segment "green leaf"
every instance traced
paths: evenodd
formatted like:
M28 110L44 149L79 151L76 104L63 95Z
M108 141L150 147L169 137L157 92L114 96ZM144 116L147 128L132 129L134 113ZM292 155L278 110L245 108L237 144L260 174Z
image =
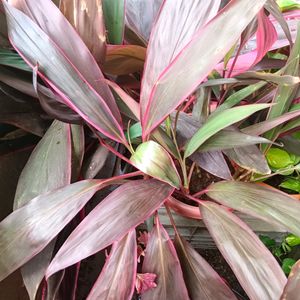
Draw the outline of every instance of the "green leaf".
M276 242L275 240L270 238L270 237L264 235L260 235L259 237L260 239L264 244L267 248L271 249L276 246Z
M298 236L292 235L294 234L289 234L285 239L285 241L289 246L294 247L300 245L300 237Z
M6 66L12 67L18 69L26 71L31 71L31 69L20 56L19 54L12 51L8 49L0 49L0 64Z
M283 258L282 264L282 268L285 274L288 275L289 275L293 266L296 262L297 261L291 258L285 258L284 260Z
M134 125L130 126L129 130L130 131L125 134L127 140L129 140L129 137L131 142L132 142L136 139L140 137L141 137L142 133L142 128L140 122L136 123Z
M167 151L160 145L153 141L149 141L143 143L138 146L135 152L131 157L130 160L134 166L146 174L163 181L179 189L181 185L181 181L173 161Z
M288 178L279 185L280 187L294 191L298 193L300 193L300 183L299 179L293 178Z
M281 228L285 228L292 233L300 236L300 221L299 216L300 206L300 202L292 197L274 188L270 188L251 183L227 181L229 182L220 182L209 185L207 195L221 204L258 218L270 223L278 226Z
M124 31L124 22L125 4L125 0L103 0L102 2L106 28L108 32L108 39L111 44L122 44Z
M276 0L276 1L278 5L282 11L297 9L300 9L300 5L299 2L292 0Z
M293 165L293 160L291 159L289 154L284 150L277 148L270 148L266 155L267 160L271 168L278 169L284 168L290 165Z
M221 130L239 121L240 121L254 113L260 110L270 107L270 104L255 104L251 105L248 105L231 108L223 111L216 115L212 115L196 133L188 142L186 145L184 154L185 158L189 156L195 152L202 144L212 136Z

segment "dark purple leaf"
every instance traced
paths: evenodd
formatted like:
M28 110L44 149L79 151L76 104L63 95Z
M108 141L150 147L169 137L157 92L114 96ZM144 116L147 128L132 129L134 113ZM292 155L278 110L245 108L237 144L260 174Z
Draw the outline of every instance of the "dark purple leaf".
M177 255L175 248L167 232L160 223L158 218L156 218L156 223L151 232L147 247L142 269L143 273L153 273L157 275L156 281L157 285L156 287L145 292L141 295L142 300L163 299L176 299L180 300L185 299L189 299L187 290L184 282L183 275Z
M55 256L50 265L47 272L47 278L56 272L81 260L103 249L113 243L119 240L132 229L149 217L155 210L157 210L173 191L175 189L169 185L153 179L148 180L135 180L122 185L108 196L87 216L71 234Z
M136 277L137 259L137 249L135 228L127 234L120 241L113 244L109 257L108 257L99 277L94 285L87 298L87 300L107 299L113 299L124 300L131 299L134 291Z

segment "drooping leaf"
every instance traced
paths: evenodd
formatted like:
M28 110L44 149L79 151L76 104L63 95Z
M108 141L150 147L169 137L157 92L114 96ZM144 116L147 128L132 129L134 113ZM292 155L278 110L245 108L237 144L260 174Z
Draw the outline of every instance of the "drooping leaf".
M211 151L207 152L196 152L190 156L191 160L195 162L196 164L209 173L210 173L220 178L226 179L228 180L232 179L231 173L229 169L228 165L221 151Z
M232 213L221 206L211 202L205 202L200 208L203 219L218 248L230 266L238 280L250 299L260 300L261 299L271 300L278 299L286 282L285 276L276 260L251 229L245 223Z
M270 174L271 172L264 154L260 151L256 145L250 145L252 146L243 147L239 147L231 149L223 150L223 152L226 156L232 160L238 165L243 168L252 172L258 173L261 174Z
M209 264L205 260L196 250L180 236L176 235L175 242L175 246L181 265L183 272L186 285L191 299L204 299L208 300L219 299L221 300L226 299L230 300L237 299L233 293L223 280Z
M9 33L10 39L16 49L22 57L26 58L26 62L33 68L39 63L39 75L45 81L56 91L69 106L77 112L89 123L101 132L118 141L126 140L119 124L116 120L107 104L88 81L89 78L85 79L76 67L70 64L69 60L58 46L28 17L18 10L7 4L4 4L8 21Z
M123 185L114 191L99 204L80 224L72 233L60 249L52 261L47 271L47 277L49 277L54 273L83 259L105 248L114 242L119 240L133 228L142 222L156 210L174 190L170 185L151 179L153 180L134 180Z
M124 45L120 46L116 46L108 49L105 61L103 68L104 72L109 74L116 75L124 75L140 71L144 70L143 69L146 53L146 48L140 46L132 45Z
M265 1L263 0L257 0L253 2L238 0L240 1L232 1L222 10L218 14L214 19L205 26L201 26L206 21L213 15L204 13L203 2L191 2L182 4L182 1L166 1L161 12L157 22L154 27L149 43L149 47L145 70L146 77L143 78L141 98L141 109L143 133L145 137L191 93L225 55L236 41L241 33L261 8ZM167 30L168 26L178 28L179 33L183 32L184 39L173 30L169 30L176 33L176 39L173 36L162 34ZM201 25L195 28L190 26L190 22L186 22L188 16L194 25L198 23L194 21L200 19ZM205 1L208 6L208 11L212 12L212 3ZM205 16L204 22L199 16ZM163 64L161 68L154 66ZM200 12L196 10L198 4ZM177 22L176 11L179 17ZM219 36L216 41L214 36ZM182 12L184 8L187 13ZM190 8L196 5L193 10ZM161 54L166 52L167 55ZM169 45L176 45L172 47Z
M71 23L87 46L90 51L93 55L96 61L103 63L105 59L106 45L106 39L104 22L103 17L102 4L101 0L92 1L80 0L72 1L74 0L60 0L60 9L69 22Z
M108 39L111 45L112 44L122 44L124 32L125 16L125 0L103 0L102 2L106 28L108 33Z
M108 87L103 81L104 77L99 67L94 58L83 41L72 26L52 1L44 0L37 2L33 0L9 0L10 3L31 18L62 51L71 63L94 90L101 96L102 100L106 103L116 120L120 123L122 120L113 96ZM99 2L96 1L89 1L92 6ZM83 4L83 9L90 5ZM90 11L90 13L99 14L95 11ZM37 60L41 66L42 63L38 58Z
M221 182L215 183L209 186L207 194L213 199L222 204L242 212L261 219L272 224L276 224L287 229L290 232L300 236L300 223L298 213L300 210L300 202L287 194L277 190L251 183L239 182L231 182Z
M287 284L286 285L280 298L280 300L295 300L299 296L300 280L300 261L298 261L293 267L289 275Z
M45 248L51 241L80 210L93 195L98 190L104 185L105 181L93 180L85 180L64 187L59 189L36 197L30 201L24 206L16 210L0 223L0 281L20 267Z
M158 218L156 218L156 223L151 232L147 247L142 269L143 273L153 273L157 275L157 286L154 288L145 292L141 295L142 300L155 299L189 299L187 290L184 281L182 272L175 248L166 231L160 223Z
M29 201L37 196L64 186L69 184L71 179L71 132L70 125L55 120L42 139L35 148L21 174L19 179L14 202L14 209L17 209L27 204ZM24 265L21 270L24 283L31 299L35 299L36 293L43 278L46 270L50 262L55 243L54 240L41 252ZM45 226L44 230L49 229Z
M251 105L240 106L236 107L225 110L215 115L211 115L211 116L186 144L184 156L187 157L194 153L202 144L215 134L221 130L245 118L258 111L269 107L269 104L255 104Z
M33 78L32 78L34 90L42 108L49 116L53 118L67 123L76 124L82 124L82 118L78 114L65 104L66 103L61 102L60 97L52 90L44 86L38 82L38 66L33 69Z
M181 184L180 178L172 159L165 149L157 143L153 141L149 141L143 143L138 146L134 153L131 157L130 160L134 166L146 174L163 181L168 183L174 187L179 188Z
M109 299L117 299L124 300L131 299L134 291L136 277L137 259L137 249L135 228L133 229L118 242L115 242L112 247L110 254L98 278L88 296L86 300Z
M25 99L21 102L8 96L1 92L0 93L0 123L5 124L10 124L22 129L27 132L31 133L38 136L42 136L46 130L46 123L40 116L42 112L37 103L29 99Z

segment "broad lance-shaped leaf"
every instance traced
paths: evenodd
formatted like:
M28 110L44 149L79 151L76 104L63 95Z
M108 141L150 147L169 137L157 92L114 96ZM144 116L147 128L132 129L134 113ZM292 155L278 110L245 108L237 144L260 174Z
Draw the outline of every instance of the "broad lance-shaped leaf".
M60 9L64 15L73 26L76 30L95 58L97 62L103 63L105 59L106 48L106 44L105 27L103 17L102 4L101 0L85 1L87 0L60 0Z
M113 115L110 109L99 94L74 65L70 64L69 60L59 47L28 17L18 10L3 2L5 7L8 23L10 40L18 52L32 68L39 64L39 74L42 79L47 82L64 101L69 106L85 119L90 124L104 134L118 141L126 141L121 127Z
M125 18L125 0L103 0L102 2L106 28L108 33L108 39L111 44L122 44L124 32Z
M262 7L266 0L255 0L250 2L246 0L233 0L223 9L219 12L217 16L194 34L185 40L187 44L182 50L163 71L154 80L152 85L148 84L145 78L143 78L143 86L147 86L147 91L142 90L141 107L142 105L142 114L143 136L148 136L150 132L188 96L203 80L216 65L226 54L237 40L242 32ZM155 28L160 24L163 36L166 29L170 26L170 32L174 31L174 13L166 8L168 2L172 6L189 8L189 3L196 3L193 1L186 2L177 1L168 0L163 8ZM183 16L180 8L180 20L189 24ZM153 40L158 38L154 30L151 36ZM169 48L169 45L162 44L164 48ZM156 57L164 59L159 53ZM161 47L157 48L158 51L164 51ZM152 62L149 67L155 69ZM201 9L203 2L198 2ZM153 52L149 50L148 57ZM167 28L165 23L170 24Z
M36 197L20 208L16 210L0 223L0 281L20 267L45 248L51 241L69 222L82 208L93 195L96 191L105 186L106 180L84 180Z
M118 241L126 234L150 216L154 211L158 209L174 190L171 186L153 179L148 180L134 180L123 185L114 191L99 204L79 225L71 234L60 249L52 261L47 271L46 277L50 277L54 273L83 259L105 248L114 242Z
M124 300L131 299L134 291L136 277L137 259L137 249L135 228L133 229L121 240L113 244L110 254L98 278L88 296L86 300L109 299L113 299Z
M185 149L185 157L187 157L194 153L202 144L215 134L221 130L247 117L256 112L271 106L268 104L253 104L251 105L246 105L232 108L222 111L216 115L212 115L194 135L187 143Z
M232 149L223 150L222 152L230 159L232 160L238 165L243 168L252 172L258 173L261 174L270 174L271 172L270 168L269 167L265 156L256 145L250 145L246 147L236 147Z
M287 280L277 261L256 235L243 221L223 207L211 202L206 202L199 207L204 221L218 248L230 266L241 285L251 300L270 300L279 299L285 284Z
M300 236L300 222L299 218L300 202L287 194L280 191L251 183L237 182L231 181L233 182L223 182L215 183L209 186L207 194L213 199L224 205L228 206L232 208L253 216L264 220L270 223L277 224L284 227L296 235Z
M174 244L180 261L184 276L185 281L191 300L203 299L204 300L212 300L216 299L223 300L232 300L237 299L233 293L223 280L216 272L197 251L193 249L193 247L180 236L176 235Z
M160 300L175 299L180 300L185 299L189 299L188 294L183 277L183 275L177 254L173 244L168 234L159 221L158 217L155 218L156 223L152 230L148 241L142 269L143 273L153 273L157 275L156 281L157 285L155 288L149 290L142 294L141 299L143 300L162 299Z
M212 18L216 15L221 1L185 1L181 0L175 1L171 0L167 0L163 2L159 16L153 27L150 38L147 52L147 56L142 83L141 96L141 118L144 130L166 116L171 111L166 111L166 106L169 107L175 104L169 103L176 93L171 92L165 100L160 103L152 103L152 91L158 83L159 77L175 58L190 41L197 31ZM154 113L153 108L159 104L161 108ZM174 108L179 104L178 102Z
M104 77L98 65L86 45L68 21L53 2L48 0L42 0L37 2L33 0L9 0L9 3L24 13L34 21L48 36L62 51L71 63L102 98L106 103L114 116L118 122L121 122L121 117L113 96L109 88L102 80ZM89 2L86 6L83 2L82 8L90 8L90 4L97 6L98 0ZM89 13L100 14L99 10L89 10ZM83 15L86 11L86 10L80 11ZM97 27L97 30L101 31L101 28ZM78 13L76 17L80 17Z
M14 202L14 210L26 205L29 201L37 196L64 186L69 184L71 179L71 138L70 125L58 121L54 121L42 139L35 148L21 174L19 179ZM24 283L29 293L30 299L35 299L35 295L44 276L51 259L53 250L56 242L52 241L42 252L32 258L28 263L23 266L21 270ZM49 230L45 226L43 230Z
M212 174L220 178L231 180L232 178L230 170L226 161L221 151L210 151L208 152L196 152L189 158L193 161L199 166L203 169Z
M289 275L287 284L286 285L280 298L280 300L295 300L299 298L300 280L300 260L298 260L298 262L293 266Z
M153 141L149 141L143 143L138 146L135 152L131 157L130 160L134 166L146 174L163 181L168 183L176 188L180 188L181 181L173 161L167 151L161 146L157 143Z

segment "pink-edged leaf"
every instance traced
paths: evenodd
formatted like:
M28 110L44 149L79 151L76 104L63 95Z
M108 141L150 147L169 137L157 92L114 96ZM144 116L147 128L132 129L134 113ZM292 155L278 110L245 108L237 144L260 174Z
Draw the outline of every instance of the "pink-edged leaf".
M200 212L198 208L198 207L190 205L178 200L173 197L169 197L166 202L167 205L174 211L178 214L185 217L195 219L202 219Z
M252 60L248 60L244 65L243 63L243 69L239 69L239 72L245 71L249 69L260 61L271 48L277 39L277 33L275 28L273 24L270 20L266 15L264 9L261 9L257 16L257 21L258 25L256 35L256 46L255 55L252 55ZM230 69L233 62L232 59L226 67ZM239 61L239 57L237 63L237 65Z
M145 42L149 40L151 30L154 22L158 14L161 5L164 0L155 0L151 1L147 0L126 0L126 11L125 18L126 16L125 22L127 26L133 30L136 34L144 39Z
M56 272L81 260L105 248L114 242L119 240L132 229L149 217L154 211L160 207L165 200L173 192L174 188L164 183L153 179L149 180L135 180L122 185L108 196L86 217L72 233L60 249L52 261L47 271L47 278Z
M70 62L101 97L103 101L105 101L112 113L118 122L122 120L114 99L107 85L103 82L101 82L104 77L97 63L84 42L79 36L72 26L52 1L46 0L42 0L37 2L33 0L9 0L10 4L19 9L33 20L63 52ZM83 3L82 8L85 8L79 12L83 14L86 12L86 8L91 5L96 7L99 1L92 1L88 0L89 3ZM92 10L90 8L89 13L99 15L100 11L98 9ZM101 28L97 27L97 30L101 31ZM76 17L80 17L78 13ZM93 20L97 23L99 21Z
M159 144L153 141L148 141L139 145L133 154L130 158L131 163L137 168L146 174L165 182L179 189L181 185L181 180L175 165L171 157L167 151Z
M155 282L157 275L152 273L137 273L136 284L136 289L138 294L142 294L148 290L156 287L157 285Z
M274 224L287 228L288 230L296 235L300 236L300 222L299 218L300 202L287 194L277 190L251 183L229 181L227 182L221 182L215 183L209 186L207 194L213 199L224 205L228 206L232 208Z
M71 23L78 33L94 57L98 62L103 63L105 59L106 47L106 35L104 22L103 17L102 4L101 0L87 0L89 1L83 0L60 0L60 9L69 22Z
M230 266L238 280L250 299L257 300L270 300L279 299L285 284L287 280L277 261L256 235L243 221L223 207L211 202L205 202L200 208L204 221L218 248Z
M298 260L296 264L293 266L289 275L287 284L286 285L280 298L280 300L295 300L299 298L300 280L300 260Z
M223 152L228 158L232 160L238 165L243 168L252 172L258 173L261 174L270 174L271 172L264 154L262 153L256 145L250 145L246 147L239 147L231 149L223 150Z
M82 208L95 192L104 186L107 180L86 180L75 183L36 197L20 208L16 210L0 223L0 281L20 267L45 248L51 241L68 223Z
M121 127L116 120L107 104L84 76L70 61L58 46L50 39L48 35L37 26L31 19L15 8L3 2L5 7L8 23L10 40L16 49L33 69L38 63L40 77L60 96L65 102L69 106L85 119L89 123L104 134L118 141L126 141Z
M218 299L223 300L232 300L237 299L233 293L223 280L207 262L203 257L198 254L196 250L180 236L176 235L174 244L180 261L184 276L185 281L189 294L190 298L193 300L201 299L210 300Z
M113 244L110 254L98 278L88 296L86 300L109 299L117 299L124 300L131 299L134 291L136 277L137 259L137 249L135 228L127 234L120 241Z
M138 121L140 118L140 113L139 115L140 107L138 102L137 102L128 94L120 87L115 83L112 81L106 80L107 84L111 87L113 88L113 89L130 110L136 118Z
M216 15L221 1L185 1L181 0L175 1L169 0L165 0L162 5L160 13L151 33L147 53L147 55L142 82L141 99L141 117L144 129L148 128L151 119L151 126L170 112L165 110L165 105L171 106L169 103L165 103L163 110L159 110L158 116L153 115L151 107L158 105L155 100L151 100L152 95L152 91L158 83L160 76L163 72L190 41L197 31L212 18ZM174 93L170 93L169 97L163 102L169 102ZM178 102L174 108L179 104Z
M273 119L254 124L250 126L243 128L241 131L247 134L254 135L260 135L274 128L279 125L283 124L283 123L295 118L299 116L300 114L300 110L296 110L284 114Z
M153 80L153 84L149 84L147 80L143 77L141 101L143 136L145 137L169 114L194 90L215 66L225 55L236 41L241 33L246 27L265 3L265 0L256 0L251 2L243 0L233 0L212 20L205 26L200 28L193 36L189 36L190 40L184 39L188 43L176 57L170 62L160 54L154 55L161 65L162 61L170 63L163 71L160 75ZM171 35L165 35L166 27L166 21L173 29L174 23L174 14L166 4L170 3L171 7L180 7L180 21L189 24L182 14L182 9L187 9L196 2L185 2L181 8L181 1L166 1L157 23L151 36L149 44L151 43L151 37L157 44L160 40L156 33L157 28L161 28L162 32L162 36L168 36L171 40ZM145 74L151 78L151 71L147 71L147 63L152 70L156 70L154 62L151 63L149 58L154 51L149 51L146 65ZM164 51L170 47L164 44L163 49L159 46L159 51ZM202 10L202 2L197 2ZM196 18L191 18L194 24ZM150 44L149 49L153 48ZM218 35L218 39L214 38Z
M27 204L29 201L37 196L64 186L70 183L71 177L71 129L69 124L63 123L58 121L54 121L42 139L35 148L22 172L18 182L14 203L14 209L17 209ZM24 283L31 299L35 299L36 294L51 259L53 250L56 242L52 241L43 251L34 257L22 267L21 271ZM47 230L46 226L43 230Z
M152 229L147 247L142 269L143 273L153 273L157 275L157 287L147 291L141 296L142 300L163 299L189 299L187 290L184 282L183 275L177 255L175 248L168 234L159 221L157 216L155 225Z
M211 151L207 152L196 152L190 157L192 161L193 161L199 166L206 171L220 178L226 179L228 180L232 179L231 173L227 163L221 151Z

